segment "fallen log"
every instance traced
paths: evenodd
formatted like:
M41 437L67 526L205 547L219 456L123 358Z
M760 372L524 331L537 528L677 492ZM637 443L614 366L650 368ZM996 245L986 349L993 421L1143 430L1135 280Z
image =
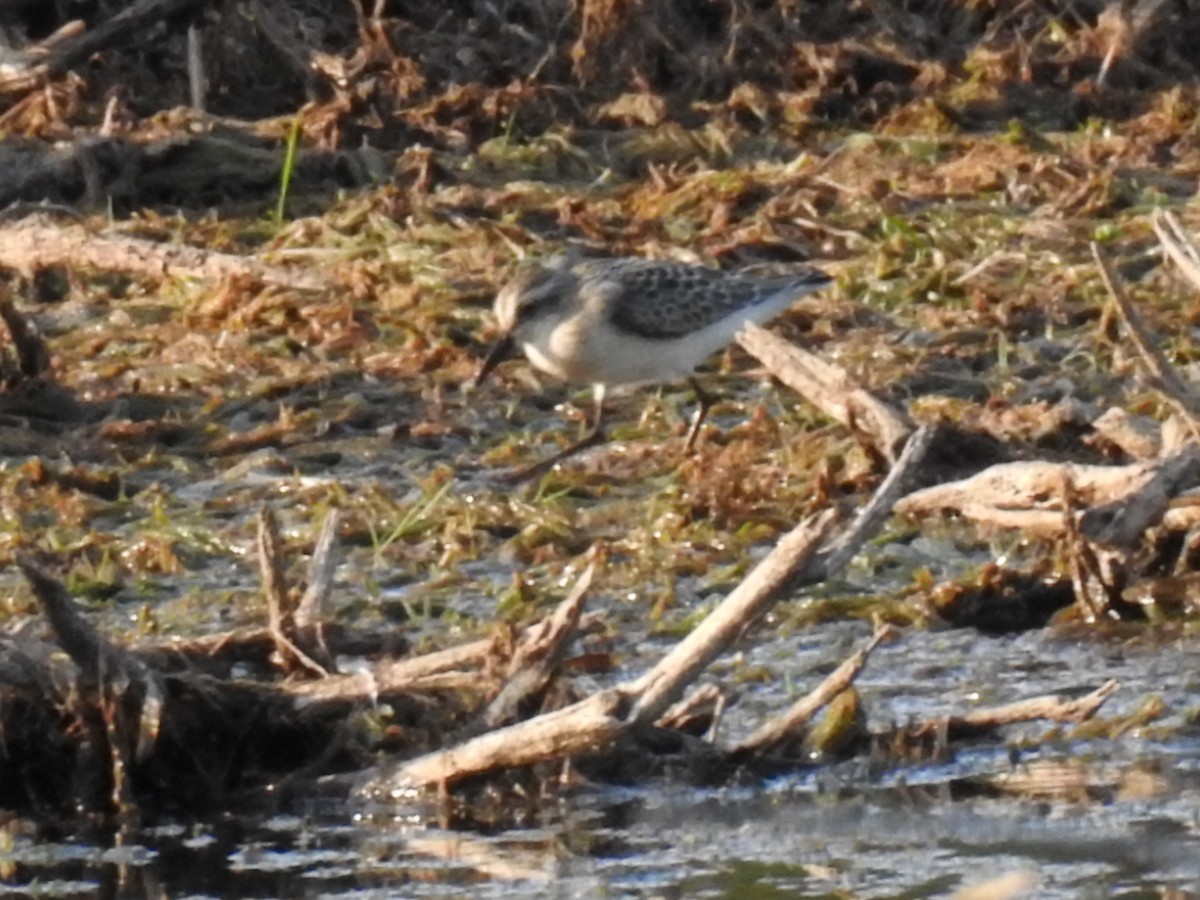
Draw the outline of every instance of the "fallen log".
M0 225L0 266L28 273L49 267L62 266L105 271L119 271L152 278L194 278L218 280L231 277L242 277L265 284L300 291L318 291L325 285L321 279L251 258L197 248L165 244L127 236L97 234L76 224L50 225L36 217Z

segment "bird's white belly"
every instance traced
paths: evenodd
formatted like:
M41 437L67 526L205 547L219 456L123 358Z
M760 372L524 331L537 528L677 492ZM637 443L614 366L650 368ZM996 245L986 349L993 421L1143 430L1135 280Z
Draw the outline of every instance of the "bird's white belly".
M604 318L593 318L580 315L553 323L525 337L521 347L533 365L553 376L573 382L618 385L677 380L688 376L708 357L728 344L746 319L731 317L692 334L680 338L651 340L618 330Z

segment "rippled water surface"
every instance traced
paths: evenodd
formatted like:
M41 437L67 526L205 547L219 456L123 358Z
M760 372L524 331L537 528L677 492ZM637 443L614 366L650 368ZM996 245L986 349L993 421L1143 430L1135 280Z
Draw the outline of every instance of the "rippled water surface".
M338 799L309 799L265 819L161 824L123 836L27 834L14 822L0 857L5 893L30 896L199 897L423 897L496 896L904 897L951 896L964 886L1006 877L1031 897L1162 897L1166 888L1200 891L1200 729L1195 728L1194 675L1200 649L1191 641L1169 647L1071 642L1040 633L998 638L961 631L913 632L877 652L859 683L873 724L1051 692L1080 693L1113 676L1123 683L1101 714L1127 716L1149 694L1161 695L1169 710L1152 731L1135 729L1116 739L1048 741L1035 750L1017 750L1024 738L1046 734L1046 724L1014 726L1003 741L968 744L946 763L883 767L868 760L821 766L759 786L705 791L661 781L633 789L599 785L581 788L542 811L540 822L524 829L485 834L439 829L436 807L386 808ZM842 622L762 644L753 655L780 678L744 694L723 727L738 733L781 702L782 684L807 685L868 633L865 624ZM983 787L986 778L1007 774L1046 778L1044 788L1005 792Z

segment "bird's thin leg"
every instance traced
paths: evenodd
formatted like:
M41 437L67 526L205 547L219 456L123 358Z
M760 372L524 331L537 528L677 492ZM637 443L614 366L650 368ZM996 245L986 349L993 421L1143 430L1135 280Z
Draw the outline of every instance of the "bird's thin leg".
M710 409L715 404L715 398L703 390L696 378L690 377L689 382L697 401L697 408L688 431L685 446L685 453L690 453L694 447L702 425Z
M595 412L592 426L583 437L544 460L526 467L511 471L501 476L504 481L510 483L518 483L540 477L548 472L561 462L585 450L602 443L606 440L603 424L604 401L606 392L604 384L595 384L594 389Z

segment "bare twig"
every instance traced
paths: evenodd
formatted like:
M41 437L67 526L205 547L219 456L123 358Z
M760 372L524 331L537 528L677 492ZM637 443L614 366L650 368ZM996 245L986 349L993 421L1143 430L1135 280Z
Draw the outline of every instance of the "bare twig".
M559 604L553 615L526 631L509 664L509 678L502 689L489 706L482 718L488 728L495 728L516 718L520 704L529 697L542 691L556 672L568 645L576 635L584 601L597 567L593 562L578 579L568 597Z
M797 702L784 714L769 721L740 743L734 753L762 754L797 736L812 717L835 697L851 685L865 666L869 656L881 642L894 636L896 631L887 625L877 630L867 645L847 659L815 688Z
M790 585L793 578L813 557L835 523L836 517L832 511L825 511L806 520L782 538L776 546L714 611L649 672L632 685L633 690L641 695L631 714L631 721L651 723L661 716L682 694L685 688L751 624L773 605Z
M873 396L843 369L780 338L767 330L748 322L738 336L738 343L763 363L773 375L833 419L848 427L883 459L892 465L914 427L906 415Z
M882 522L908 474L920 462L930 440L930 431L924 429L911 439L893 472L855 522L848 538L844 538L811 569L805 564L819 559L816 552L836 520L832 510L815 515L788 533L706 620L645 676L602 692L573 706L473 738L460 746L424 755L361 788L369 796L400 796L423 786L449 783L493 769L566 758L609 745L622 735L656 721L710 662L730 647L737 637L788 590L829 576L847 561Z
M1041 696L994 707L948 716L946 720L946 731L954 737L962 737L1008 725L1033 720L1046 720L1067 723L1078 723L1092 718L1104 703L1120 686L1118 681L1110 680L1083 697L1068 700L1055 696Z
M1200 253L1174 214L1157 208L1151 218L1152 226L1162 245L1165 254L1177 265L1184 276L1196 289L1200 291Z
M0 265L26 273L53 266L74 266L104 271L128 272L147 277L220 279L235 276L252 278L265 284L307 291L320 290L323 286L321 279L249 258L191 247L164 244L131 237L98 235L79 225L51 225L33 218L0 226Z
M830 545L818 554L817 561L820 565L809 574L814 582L823 581L841 570L882 527L904 495L913 476L920 468L937 433L936 428L927 425L921 427L910 437L892 469L868 502L856 515L850 527Z
M367 784L362 790L369 796L403 797L425 785L445 785L470 775L497 769L517 767L553 759L560 759L608 746L630 728L627 719L629 697L627 689L619 687L603 691L569 707L482 735L453 748L428 754L408 762L392 775Z
M1103 281L1139 353L1145 368L1160 390L1177 403L1189 420L1194 431L1198 429L1197 419L1200 419L1200 397L1180 375L1158 347L1153 336L1134 306L1112 273L1097 244L1093 241L1091 248Z
M259 513L257 540L261 574L269 612L269 624L279 658L285 670L289 671L298 665L322 677L329 675L328 670L302 650L294 640L296 630L294 602L291 598L283 568L282 545L276 518L270 507L264 504Z
M318 624L328 617L328 601L337 564L337 555L334 551L340 517L337 509L331 509L326 515L312 554L308 571L308 586L295 611L294 618L297 627L302 628Z

